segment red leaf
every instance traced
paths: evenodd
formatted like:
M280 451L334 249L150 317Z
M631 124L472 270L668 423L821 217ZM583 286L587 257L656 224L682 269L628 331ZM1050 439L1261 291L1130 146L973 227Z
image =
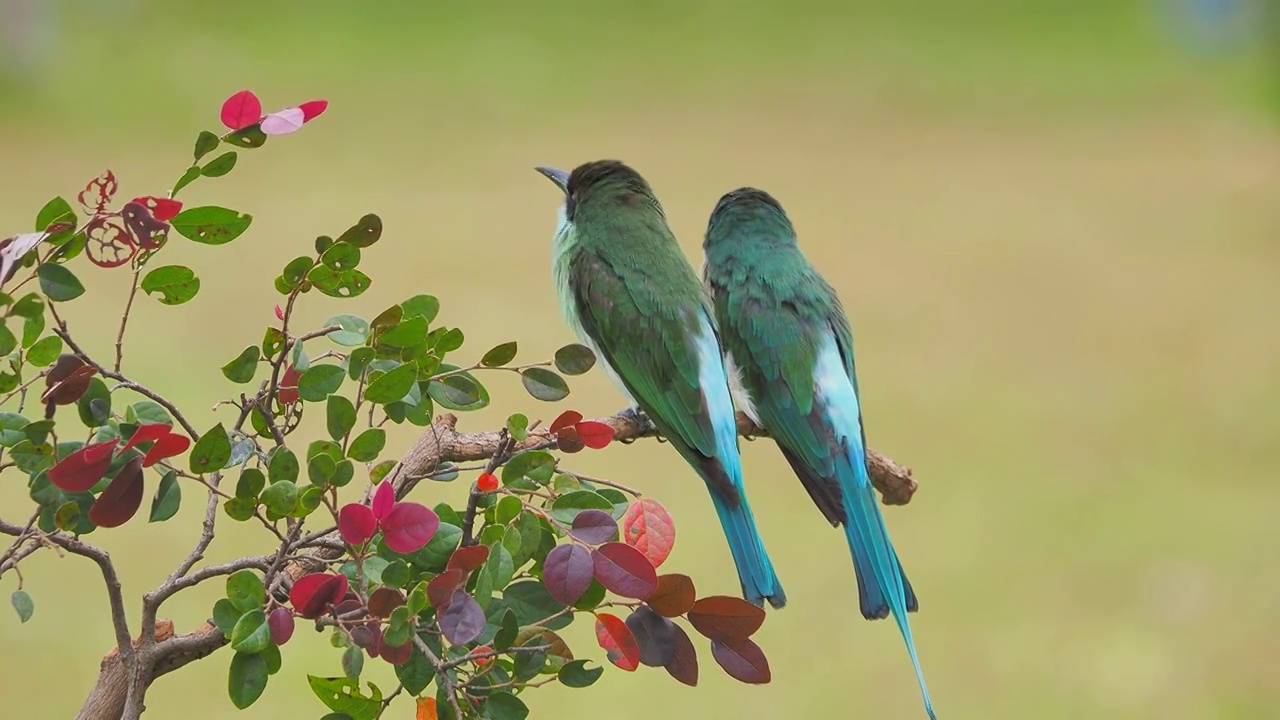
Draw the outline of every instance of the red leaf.
M389 646L384 643L380 643L378 647L378 651L381 657L389 663L393 665L401 665L407 662L411 657L413 649L413 642L409 641L399 646Z
M379 521L387 517L395 505L394 489L389 481L383 480L379 484L374 493L371 505L372 515Z
M609 445L614 437L614 428L608 424L596 421L582 421L575 425L579 440L587 447L593 449L601 449Z
M325 112L329 104L327 100L315 100L302 103L298 107L303 113L303 123L308 122L317 117Z
M626 620L626 624L636 639L640 652L640 660L642 664L652 667L664 667L674 655L674 622L659 615L642 604L632 612Z
M148 424L140 425L124 446L120 450L124 452L141 443L155 441L170 433L171 427L169 424L161 423Z
M470 572L482 566L488 558L489 552L489 547L482 544L458 548L451 556L447 564L447 569L458 569L465 573Z
M100 527L112 528L122 525L134 516L139 508L143 497L143 476L140 458L136 456L123 465L106 488L96 499L89 509L88 514L89 520Z
M481 474L477 481L477 489L481 492L489 493L497 490L499 482L497 477L491 473L486 472Z
M618 532L618 524L609 513L596 509L588 509L580 512L575 516L569 532L573 537L581 542L591 545L598 545L611 541Z
M134 199L130 202L139 204L147 208L151 213L155 220L166 222L170 220L180 212L183 206L183 202L168 198L161 198L153 196L143 196Z
M623 529L622 537L625 542L643 553L655 567L660 567L672 550L676 535L674 522L667 510L654 499L642 498L631 504L627 509L621 521Z
M152 447L147 452L143 461L143 467L149 467L164 459L182 454L190 447L190 440L185 435L171 433L158 439Z
M298 578L290 590L290 601L299 615L304 618L313 619L323 614L330 605L335 605L341 601L346 592L348 585L347 577L343 574L311 573Z
M348 503L340 509L338 517L338 527L341 535L345 542L352 546L360 546L372 538L378 528L378 522L370 508L358 503Z
M116 440L87 445L69 455L48 470L49 480L61 490L71 493L88 491L92 487L105 475L111 463L113 450L116 446Z
M705 597L695 602L688 612L688 620L698 632L712 640L730 641L748 638L760 628L765 618L765 610L741 598L721 595Z
M442 635L455 646L464 645L473 641L482 634L487 626L485 614L478 602L463 590L456 590L451 598L447 609L440 613L438 622Z
M278 320L284 321L284 313L281 306L278 302L274 307L274 313Z
M657 577L655 569L648 559L636 549L619 542L613 542L602 546L592 552L592 556L595 576L608 590L622 597L641 599L653 593L657 587Z
M601 648L606 650L608 660L618 667L626 671L634 671L639 667L640 653L636 640L631 631L621 619L609 613L597 613L595 627L597 640Z
M104 213L114 195L118 189L118 184L113 173L108 169L101 175L87 183L85 187L77 196L80 203L85 210L86 214L93 215Z
M569 426L560 429L555 436L557 449L565 453L577 453L584 449L585 445L580 441L575 426Z
M130 242L142 248L149 249L155 249L161 247L167 239L169 225L155 218L152 214L143 204L131 202L124 205L120 214Z
M418 503L405 502L396 504L389 513L381 522L384 542L388 548L397 553L412 553L424 547L438 529L440 522L439 518L432 510Z
M85 253L87 258L98 267L113 268L127 264L137 252L137 248L129 234L123 220L119 216L100 215L92 218L85 225L83 231L86 240Z
M566 427L571 427L583 420L582 414L573 410L566 410L559 415L551 424L549 428L549 433L556 434Z
M426 697L418 697L416 701L416 716L415 720L438 720L437 705L436 698L432 696Z
M248 90L243 90L233 95L225 101L221 109L220 116L221 121L224 125L232 130L238 130L256 124L262 116L262 104L255 94Z
M689 611L695 605L696 591L692 579L686 575L673 573L658 576L657 590L643 600L657 613L669 618L677 617Z
M462 585L466 576L462 570L456 569L447 569L428 582L427 589L428 601L438 610L447 607L454 593Z
M386 586L375 589L369 598L368 606L369 614L381 618L388 618L395 608L405 604L405 596L400 590Z
M592 582L594 569L591 552L583 546L571 543L557 546L548 554L544 562L542 581L550 595L559 602L565 605L571 605L578 601Z
M301 374L292 364L283 371L278 388L278 397L280 402L285 405L290 405L299 401L300 397L298 387L298 385Z
M768 684L771 679L771 673L767 659L759 646L748 638L726 641L712 641L711 646L713 658L730 676L742 682L752 684Z
M293 613L282 605L272 610L267 619L272 641L277 646L285 644L291 637L295 628Z
M45 375L46 390L41 396L41 402L46 403L53 402L58 405L66 405L74 403L87 391L90 379L97 373L96 369L77 356L69 353L60 355L55 364Z
M672 637L673 651L671 658L664 667L672 677L683 684L692 687L696 687L698 680L698 665L696 651L687 633L678 624L672 623L673 633Z

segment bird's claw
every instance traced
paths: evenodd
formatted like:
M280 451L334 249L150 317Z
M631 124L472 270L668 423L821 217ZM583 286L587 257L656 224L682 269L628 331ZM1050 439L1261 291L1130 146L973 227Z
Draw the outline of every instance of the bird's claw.
M632 405L617 413L618 416L641 427L640 436L651 435L657 435L658 431L657 427L647 415L637 405ZM633 437L625 440L619 440L625 444L629 444L637 439ZM656 439L660 442L665 442L659 435Z

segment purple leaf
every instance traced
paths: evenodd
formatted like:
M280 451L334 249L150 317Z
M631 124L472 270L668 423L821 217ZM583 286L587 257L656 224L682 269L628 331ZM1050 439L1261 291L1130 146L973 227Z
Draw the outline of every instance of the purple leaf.
M598 509L589 509L580 512L574 518L570 534L579 541L591 545L599 545L611 541L618 532L618 524L609 513Z
M290 134L301 128L306 119L304 111L297 107L292 107L269 114L261 120L260 128L264 134L269 136Z
M640 651L640 663L653 667L661 667L667 665L675 655L675 624L642 604L624 621L635 637Z
M273 644L279 646L285 644L291 637L295 628L294 615L286 608L282 606L274 609L268 616L268 624Z
M392 551L403 554L415 552L425 546L434 535L440 524L439 518L432 510L418 503L406 502L396 504L381 522L385 544Z
M591 552L582 546L574 544L556 546L546 557L543 570L543 582L551 596L562 604L571 605L579 599L590 585L593 578L594 568Z
M607 590L624 597L642 599L653 593L658 587L657 575L653 564L639 550L620 542L612 542L604 545L592 552L595 576Z
M742 682L752 684L768 684L771 679L771 673L767 659L759 646L750 639L742 638L728 641L713 640L711 644L713 658L730 676Z
M464 645L473 641L485 630L487 624L484 612L475 599L462 590L457 590L451 599L448 607L439 617L439 624L442 634L454 645Z

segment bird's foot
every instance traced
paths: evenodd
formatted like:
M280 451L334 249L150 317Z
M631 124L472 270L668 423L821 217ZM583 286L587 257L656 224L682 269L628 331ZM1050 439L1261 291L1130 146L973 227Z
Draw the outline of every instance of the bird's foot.
M629 444L640 437L647 436L655 436L660 443L665 441L659 436L657 427L638 405L632 405L617 413L618 416L640 427L640 431L637 436L624 440L620 440L625 444Z

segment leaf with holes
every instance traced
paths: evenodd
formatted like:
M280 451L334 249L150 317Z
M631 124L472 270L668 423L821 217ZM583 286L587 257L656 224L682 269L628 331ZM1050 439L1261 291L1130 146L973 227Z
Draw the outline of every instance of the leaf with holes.
M635 501L628 507L621 520L623 540L643 553L655 567L660 567L672 550L676 535L674 521L663 505L655 500L648 498L643 498Z
M653 593L644 598L645 603L660 615L671 618L680 616L690 611L696 602L696 591L692 579L686 575L673 573L658 576L657 587Z
M760 647L750 639L742 638L731 640L713 640L711 644L713 658L731 677L747 684L768 684L771 679L771 671L766 657Z
M602 449L611 443L615 434L613 427L605 423L597 421L581 421L574 426L579 440L587 447L593 449Z
M137 202L129 202L122 208L120 218L126 231L128 240L138 247L149 250L154 250L160 247L167 241L169 225L155 218L146 206Z
M87 222L83 230L86 257L95 265L105 268L119 267L129 262L136 254L138 249L128 231L123 218L115 216L97 216Z
M618 532L618 524L609 513L601 509L588 509L580 512L573 518L570 533L573 537L581 542L591 545L598 545L612 541Z
M188 302L197 295L201 287L200 280L190 268L178 265L171 265L154 268L146 273L139 286L149 295L159 294L158 301L166 305L178 305Z
M590 660L583 659L572 661L563 666L557 674L557 678L561 684L571 688L583 688L588 687L595 683L603 673L604 667L587 669L586 665Z
M343 298L350 298L358 296L368 289L371 284L371 280L367 274L355 269L339 271L324 265L319 265L312 269L307 276L317 290L330 297Z
M169 198L150 196L144 196L132 199L131 203L139 204L146 209L154 219L163 223L169 221L179 213L183 206L183 202Z
M329 605L335 605L341 601L348 588L348 579L344 574L312 573L299 577L290 590L290 602L302 618L313 619L325 613Z
M48 470L49 480L58 488L69 493L85 492L94 486L106 473L111 463L113 451L117 443L112 441L84 446L66 457Z
M522 383L531 396L542 401L552 402L561 400L569 395L569 387L564 379L554 372L546 368L534 367L521 371Z
M86 214L91 215L104 213L118 189L118 183L112 171L108 169L102 174L89 182L77 197Z
M338 238L338 242L346 242L361 248L369 247L380 239L383 229L381 218L375 214L367 214L360 219L357 224L348 229ZM407 311L404 316L410 316Z
M749 638L760 628L765 618L765 610L743 599L737 597L720 595L706 597L698 600L687 612L689 621L697 631L712 640L728 641Z
M641 605L626 620L626 624L635 638L640 651L640 663L652 667L662 667L667 665L675 655L675 643L674 622L656 613L648 607Z
M567 375L580 375L585 373L593 367L596 361L595 355L590 348L580 344L571 344L560 348L555 352L554 359L557 369Z
M634 636L623 620L609 613L597 613L596 618L595 629L598 643L606 652L608 660L616 666L629 672L637 669L640 663L640 650Z
M475 599L462 590L456 590L451 598L447 609L439 615L439 625L442 633L453 645L464 645L471 642L481 635L487 624L484 611Z
M556 546L547 556L544 562L542 579L551 597L566 605L571 605L577 601L587 589L593 579L594 567L591 551L574 543Z
M609 591L624 597L640 599L652 594L657 589L657 578L655 568L646 557L634 548L619 542L606 544L592 551L592 556L595 576Z
M245 232L252 223L252 216L223 207L213 206L201 206L185 209L171 220L171 227L185 237L196 242L211 245L221 245L232 241Z
M158 439L147 452L143 461L143 467L151 467L162 460L182 454L190 447L190 441L185 435L170 433Z
M440 523L439 517L430 509L417 503L405 502L396 504L389 513L381 522L384 544L394 552L405 554L417 551L428 543L439 527Z
M88 519L96 525L109 528L122 525L135 515L140 506L143 495L143 486L142 459L135 456L122 467L89 509Z
M224 126L232 130L240 130L258 123L263 114L262 103L254 93L246 89L236 93L223 102L220 113L220 119Z
M669 675L681 683L691 687L696 687L698 680L698 664L696 651L687 633L678 624L672 623L672 639L673 651L671 657L664 667Z
M359 546L371 539L377 530L377 521L369 507L358 503L348 503L341 508L338 517L338 529L344 541L353 546Z

